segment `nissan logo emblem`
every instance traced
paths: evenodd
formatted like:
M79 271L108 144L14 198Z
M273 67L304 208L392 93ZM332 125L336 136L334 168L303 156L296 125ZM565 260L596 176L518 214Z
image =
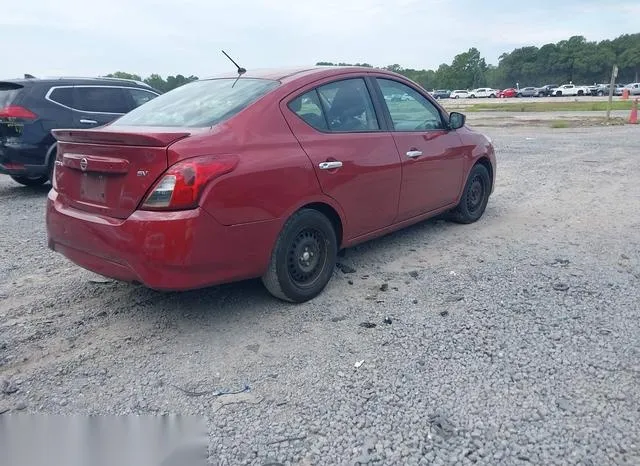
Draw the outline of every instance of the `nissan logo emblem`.
M82 171L86 171L88 165L88 161L87 158L82 158L80 162L80 167Z

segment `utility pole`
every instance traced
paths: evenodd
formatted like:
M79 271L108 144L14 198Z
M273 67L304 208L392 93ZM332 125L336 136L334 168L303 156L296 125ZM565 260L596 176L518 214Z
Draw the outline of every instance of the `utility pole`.
M615 81L618 74L618 69L617 65L614 64L613 66L611 78L609 91L608 102L606 117L606 121L610 121L610 115L612 104L612 100L614 92Z

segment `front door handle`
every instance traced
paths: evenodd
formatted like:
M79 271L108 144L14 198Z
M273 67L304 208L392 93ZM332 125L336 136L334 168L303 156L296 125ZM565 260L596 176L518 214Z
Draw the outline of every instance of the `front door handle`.
M80 123L83 124L97 124L97 121L93 120L85 119L80 119Z
M330 161L326 162L323 162L319 164L319 168L323 170L327 170L341 168L343 165L343 163L339 161Z
M411 150L406 153L407 157L411 158L415 158L420 156L423 154L422 151L416 150Z

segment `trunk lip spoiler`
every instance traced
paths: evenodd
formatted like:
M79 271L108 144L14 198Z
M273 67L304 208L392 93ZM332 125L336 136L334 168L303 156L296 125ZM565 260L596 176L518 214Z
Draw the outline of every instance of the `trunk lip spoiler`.
M161 128L149 127L122 127L117 129L114 127L100 127L102 128L82 129L55 129L50 132L58 142L70 143L100 144L151 147L166 147L199 131L196 129L174 128L165 127Z

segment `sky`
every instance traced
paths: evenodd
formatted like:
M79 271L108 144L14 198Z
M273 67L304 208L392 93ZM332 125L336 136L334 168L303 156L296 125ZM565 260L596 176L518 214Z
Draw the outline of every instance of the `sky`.
M41 76L96 76L118 71L131 72L145 77L152 73L209 76L235 70L219 50L224 49L246 69L308 66L320 61L345 62L366 62L378 67L396 63L408 68L435 69L442 63L450 63L454 56L473 47L478 48L488 63L497 64L499 55L518 47L556 42L574 35L583 35L589 40L613 39L622 33L640 33L640 0L616 0L613 4L600 0L535 0L531 2L509 2L502 0L138 0L109 0L103 3L80 0L24 0L12 3L0 13L0 42L3 50L0 62L0 78L20 77L25 73Z

